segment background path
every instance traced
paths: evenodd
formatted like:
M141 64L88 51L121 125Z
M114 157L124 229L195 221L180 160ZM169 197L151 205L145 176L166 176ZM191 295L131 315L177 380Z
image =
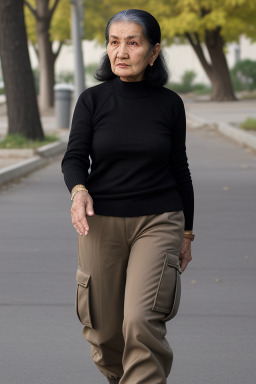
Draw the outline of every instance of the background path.
M244 121L249 117L256 118L256 99L248 100L241 100L234 102L218 102L208 101L208 95L206 100L195 100L189 99L189 96L181 95L186 105L186 111L205 120L209 122L213 122L217 123L221 122L230 123L236 125Z
M196 239L193 245L193 260L182 276L182 297L179 313L168 325L168 339L174 351L174 360L172 372L167 384L255 384L256 306L255 292L256 284L255 274L256 264L255 252L256 216L256 154L230 142L215 131L207 130L190 130L187 136L188 152L195 190L195 226ZM75 316L75 274L77 266L77 239L70 220L70 199L60 171L60 157L49 166L14 184L0 188L0 327L1 331L0 366L0 384L100 384L106 383L91 361L89 346L82 338L82 327Z

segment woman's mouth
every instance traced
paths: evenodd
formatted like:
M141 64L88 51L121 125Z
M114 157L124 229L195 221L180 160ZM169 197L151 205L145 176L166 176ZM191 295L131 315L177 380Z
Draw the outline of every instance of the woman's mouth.
M121 68L125 68L129 66L128 65L123 63L120 63L116 65Z

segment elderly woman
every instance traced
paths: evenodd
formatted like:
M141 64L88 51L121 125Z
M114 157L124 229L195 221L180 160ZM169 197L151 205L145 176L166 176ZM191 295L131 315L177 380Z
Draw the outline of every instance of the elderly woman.
M106 29L107 51L95 76L101 83L86 90L80 95L75 108L68 147L62 162L62 170L73 201L71 210L72 222L78 233L78 257L76 310L79 319L84 326L83 335L90 342L93 361L110 383L131 384L164 384L171 369L174 354L166 339L166 322L176 315L180 299L181 274L191 259L191 249L194 203L193 187L187 159L185 142L186 122L183 102L177 94L162 86L167 83L168 76L160 45L161 35L159 24L151 14L141 10L130 9L118 13L109 20Z

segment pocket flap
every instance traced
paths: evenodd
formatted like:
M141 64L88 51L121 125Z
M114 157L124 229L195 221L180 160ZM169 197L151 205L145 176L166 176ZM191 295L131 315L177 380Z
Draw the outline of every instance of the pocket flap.
M76 280L78 284L86 288L88 286L90 277L90 274L83 270L79 268L77 270L76 276Z
M172 253L166 253L167 257L167 262L168 266L170 266L176 268L180 274L182 273L180 265L180 261L178 256L176 254Z

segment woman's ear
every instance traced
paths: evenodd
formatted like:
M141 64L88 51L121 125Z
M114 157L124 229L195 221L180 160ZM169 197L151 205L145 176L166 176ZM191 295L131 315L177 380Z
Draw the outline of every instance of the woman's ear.
M149 65L153 66L153 65L159 54L161 50L161 46L158 42L154 47L152 52L152 56L149 62Z

